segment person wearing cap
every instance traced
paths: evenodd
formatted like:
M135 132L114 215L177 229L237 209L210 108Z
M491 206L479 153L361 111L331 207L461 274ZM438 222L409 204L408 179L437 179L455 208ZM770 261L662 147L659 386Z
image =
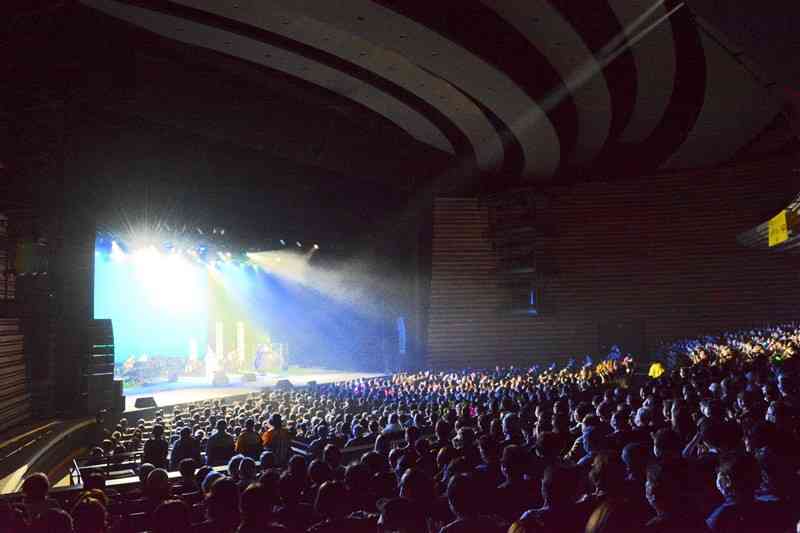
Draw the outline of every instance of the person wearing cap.
M262 436L262 443L265 450L271 451L274 455L275 466L283 466L288 463L289 455L291 448L291 437L289 433L283 426L281 414L273 413L270 417L268 422L269 428Z

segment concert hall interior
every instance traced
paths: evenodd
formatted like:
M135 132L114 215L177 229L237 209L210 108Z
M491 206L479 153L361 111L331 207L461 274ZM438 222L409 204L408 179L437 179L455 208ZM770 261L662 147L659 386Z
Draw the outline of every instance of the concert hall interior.
M0 0L0 532L98 533L439 532L793 531L799 524L800 420L800 1L657 0Z

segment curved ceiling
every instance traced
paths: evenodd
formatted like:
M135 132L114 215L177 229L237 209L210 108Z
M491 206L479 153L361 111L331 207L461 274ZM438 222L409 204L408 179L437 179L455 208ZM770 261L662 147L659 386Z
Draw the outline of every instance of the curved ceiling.
M687 7L676 0L588 0L578 3L565 0L462 0L457 11L440 2L379 0L158 0L80 0L85 5L159 35L282 71L340 94L385 117L419 141L473 164L481 171L523 182L550 181L618 169L627 173L666 168L700 167L724 162L759 134L781 110L781 101L744 64L697 21Z

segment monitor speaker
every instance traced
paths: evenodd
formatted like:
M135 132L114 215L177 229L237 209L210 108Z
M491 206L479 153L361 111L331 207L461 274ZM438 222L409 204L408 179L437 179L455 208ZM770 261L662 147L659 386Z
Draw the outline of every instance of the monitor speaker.
M135 408L156 408L157 406L155 399L152 397L143 397L135 399Z
M125 408L125 397L123 393L123 381L120 379L115 379L113 383L114 386L113 391L113 401L112 408L114 412L120 413L124 412Z
M287 391L293 390L293 386L291 382L287 379L282 379L277 382L275 386L276 390Z

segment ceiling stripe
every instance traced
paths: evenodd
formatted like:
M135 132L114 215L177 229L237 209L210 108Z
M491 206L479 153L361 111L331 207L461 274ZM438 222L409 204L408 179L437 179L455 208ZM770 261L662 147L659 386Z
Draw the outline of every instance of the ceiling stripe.
M265 1L239 0L234 2L214 0L174 0L179 4L262 29L316 49L325 51L391 82L426 101L450 119L468 138L474 149L480 169L486 171L495 170L502 160L503 154L500 139L489 120L473 102L449 83L419 67L394 50L379 46L355 34L309 16L305 13L298 13L274 4L266 5Z
M460 0L457 10L445 2L373 0L374 2L416 21L462 47L504 73L528 95L537 107L550 94L556 92L564 95L551 108L542 110L556 127L560 141L560 160L566 161L575 147L577 136L577 112L571 95L565 88L559 73L542 53L532 45L527 38L494 11L475 0ZM535 120L526 125L527 119L518 120L522 128L538 129ZM520 138L521 143L525 148L525 142Z
M518 140L507 124L490 109L457 86L443 80L473 102L476 107L480 110L495 129L504 151L503 164L498 170L500 175L506 177L508 181L517 181L523 171L524 159L524 152ZM429 74L436 76L434 72Z
M525 173L542 178L550 178L558 168L560 157L560 141L554 126L535 101L502 71L444 36L411 19L369 0L334 0L323 2L316 0L270 0L269 5L279 4L287 10L293 10L356 34L383 47L395 50L416 64L448 81L487 107L509 127L525 152Z
M321 50L317 50L282 36L198 10L158 0L147 3L148 9L140 7L133 2L113 0L80 0L83 4L170 38L216 50L235 57L274 68L337 92L383 115L419 140L445 151L474 159L474 151L466 135L436 108L418 97L373 73Z
M576 108L578 127L575 150L569 164L578 166L590 163L605 143L610 130L611 106L609 89L600 68L591 51L578 33L547 0L531 0L524 2L513 0L481 0L484 4L517 29L528 41L545 55L556 70L571 94ZM597 71L587 79L581 79L580 74L585 71Z
M674 39L676 63L675 80L669 104L662 119L651 135L642 143L635 147L638 165L631 166L630 171L648 171L660 167L683 143L696 122L705 101L706 72L706 60L700 36L690 11L683 7L669 19ZM680 4L679 0L667 0L664 7L669 10Z
M664 167L671 168L695 168L699 166L720 164L730 159L734 154L762 131L780 111L780 100L772 95L749 71L715 40L704 31L698 28L705 53L707 69L704 103L697 119L684 142L671 156ZM748 106L747 114L734 112L744 102Z
M551 0L552 3L578 32L597 58L602 62L602 54L610 42L626 38L622 26L606 0L585 0L578 2L571 0ZM627 50L606 65L602 72L610 92L612 113L609 135L603 152L607 156L615 152L617 140L632 117L637 93L637 84L636 65L631 51Z
M653 29L631 49L637 76L637 88L632 118L622 132L619 139L622 143L635 143L644 141L659 124L668 106L673 89L676 65L675 50L671 24L664 22ZM639 29L664 16L667 11L662 4L654 7L648 19L633 27L634 23L653 6L653 0L609 0L609 4L623 27L627 38L633 38Z

